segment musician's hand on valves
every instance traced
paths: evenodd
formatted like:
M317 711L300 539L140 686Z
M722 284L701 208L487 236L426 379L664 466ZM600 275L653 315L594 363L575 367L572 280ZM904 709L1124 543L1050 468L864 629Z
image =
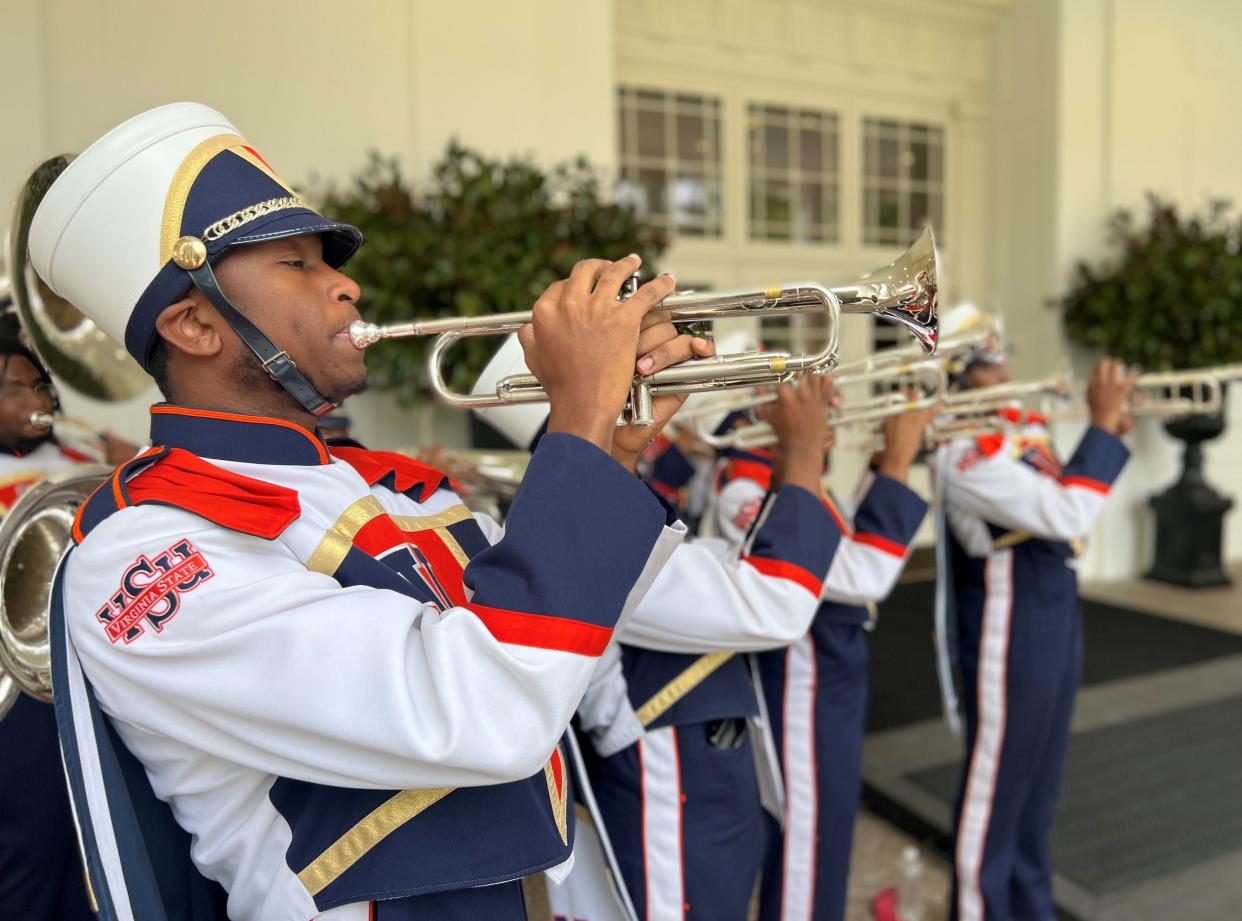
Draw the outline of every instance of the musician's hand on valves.
M568 279L552 284L534 304L532 322L518 331L528 366L545 390L551 403L548 431L571 433L592 442L607 452L611 450L616 422L631 390L644 316L674 289L675 279L664 274L641 286L627 302L616 301L624 281L642 264L637 254L617 261L583 260L575 266Z
M640 375L649 375L692 358L705 358L715 354L715 347L712 341L680 333L671 321L668 312L656 310L649 313L644 317L639 343L639 356L635 368ZM660 432L685 401L689 394L654 396L652 403L654 424L650 426L631 425L618 428L613 435L613 457L629 469L634 471L643 450Z
M910 467L922 449L925 430L936 414L936 409L914 410L886 418L882 427L884 448L873 458L879 473L903 483L907 480ZM911 400L917 395L911 393Z
M826 452L834 444L833 429L829 426L828 411L834 400L835 390L831 377L826 375L808 375L795 384L783 384L777 387L777 401L765 405L760 412L760 417L771 426L778 441L775 459L775 473L781 484L797 485L817 495L821 490L820 481Z
M1102 358L1096 366L1088 383L1086 396L1092 425L1119 436L1126 434L1132 427L1133 421L1127 410L1137 375L1135 371L1127 372L1122 361L1110 358Z

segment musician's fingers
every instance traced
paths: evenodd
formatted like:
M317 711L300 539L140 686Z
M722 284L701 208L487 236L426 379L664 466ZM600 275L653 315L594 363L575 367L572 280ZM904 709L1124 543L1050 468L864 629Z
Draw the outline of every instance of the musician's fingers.
M686 333L664 341L646 354L636 363L639 374L650 374L658 371L696 356L694 343L698 340Z

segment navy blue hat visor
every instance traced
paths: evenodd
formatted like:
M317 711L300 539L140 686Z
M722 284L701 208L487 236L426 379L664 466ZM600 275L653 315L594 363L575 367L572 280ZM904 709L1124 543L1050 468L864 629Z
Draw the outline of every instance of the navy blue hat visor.
M307 208L298 207L277 211L251 221L231 232L207 241L208 260L214 267L234 246L260 243L317 233L322 241L324 262L339 270L357 251L364 240L361 231L350 225L334 221ZM125 343L127 350L145 367L156 335L155 322L164 309L184 296L191 285L187 273L170 260L161 270L139 299L127 325Z
M232 235L227 235L214 245L208 244L209 258L213 265L228 248L239 245L268 242L291 237L318 234L322 239L324 260L331 266L339 269L357 252L363 241L363 235L356 227L331 220L308 209L295 208L276 212L247 224Z

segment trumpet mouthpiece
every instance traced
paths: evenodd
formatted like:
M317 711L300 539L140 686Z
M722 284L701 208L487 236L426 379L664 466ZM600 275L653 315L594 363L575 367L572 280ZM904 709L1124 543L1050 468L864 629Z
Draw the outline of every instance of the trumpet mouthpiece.
M29 418L30 425L34 428L43 431L50 431L53 426L54 420L52 415L44 412L33 412Z
M351 342L355 348L361 350L380 340L383 336L379 326L360 320L354 320L348 328L348 334Z

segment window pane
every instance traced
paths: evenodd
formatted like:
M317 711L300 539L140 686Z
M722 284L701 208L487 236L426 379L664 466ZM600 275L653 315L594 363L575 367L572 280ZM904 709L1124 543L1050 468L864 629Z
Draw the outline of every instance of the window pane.
M900 164L899 145L896 138L882 137L878 144L878 157L876 168L871 174L881 177L896 178L900 173Z
M874 231L879 225L879 194L877 189L864 189L864 218L865 238L867 242L874 242Z
M899 219L900 213L900 201L898 192L894 190L883 190L879 190L877 227L882 228L897 228L900 223Z
M939 126L882 119L863 119L863 212L864 242L870 244L904 243L927 223L937 226L942 217L943 200L944 132Z
M823 203L824 187L818 183L804 183L801 188L800 217L800 227L809 229L809 227L821 225L824 221Z
M664 215L668 211L665 199L666 175L663 170L651 169L640 169L638 173L637 190L639 211L653 216Z
M704 129L704 119L699 115L678 114L677 119L677 157L683 161L700 161L708 154L708 147Z
M749 204L750 209L749 213L752 225L752 235L762 237L761 227L765 219L766 215L764 195L758 183L752 183L750 187Z
M909 200L909 226L911 230L921 229L930 219L929 197L927 193L923 191L911 192Z
M786 169L789 165L789 154L788 131L782 126L768 126L764 130L764 165L770 169Z
M787 181L773 181L769 180L765 184L765 208L768 222L789 222L791 215L790 186Z
M681 173L677 177L672 189L674 210L679 220L692 217L698 223L708 212L708 192L703 174Z
M750 175L751 233L754 238L822 242L827 238L824 225L836 225L835 199L826 197L825 190L839 181L836 170L837 119L834 113L790 108L769 104L751 104L748 109L748 129Z
M642 156L660 158L664 156L666 150L665 127L665 118L662 112L646 110L639 110L637 114L637 124L638 136L637 153Z
M802 170L817 172L822 171L825 165L823 155L823 135L818 131L812 131L804 129L800 132L799 165Z
M621 147L619 197L632 202L654 222L694 235L721 235L721 209L718 178L720 167L719 100L705 97L623 87L618 90Z
M923 141L913 141L908 150L909 174L912 179L918 181L926 181L929 177L929 149L927 143Z

